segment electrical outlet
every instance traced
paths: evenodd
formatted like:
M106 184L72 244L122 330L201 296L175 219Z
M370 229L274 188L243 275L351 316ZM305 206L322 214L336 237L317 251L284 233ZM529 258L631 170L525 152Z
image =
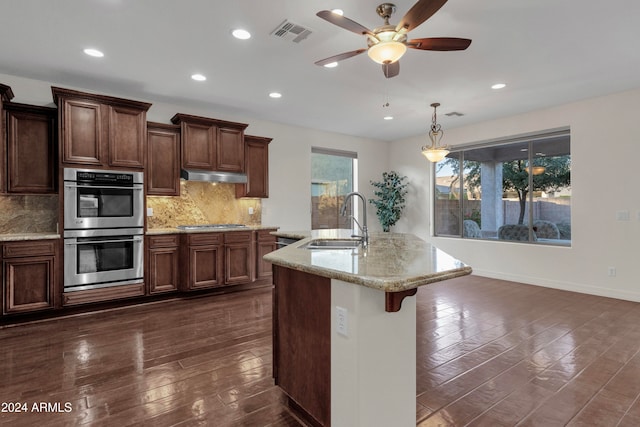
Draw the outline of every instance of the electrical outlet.
M616 211L616 219L619 221L629 221L630 219L630 212L627 210Z
M153 208L148 207L147 210L147 215L148 217L152 217L153 215Z
M336 314L337 332L343 336L348 337L348 312L346 308L338 306L336 306Z
M616 268L614 267L608 267L608 276L611 277L615 277L616 275Z
M254 213L254 209L253 207L249 207L248 209L248 213L249 215L253 215Z

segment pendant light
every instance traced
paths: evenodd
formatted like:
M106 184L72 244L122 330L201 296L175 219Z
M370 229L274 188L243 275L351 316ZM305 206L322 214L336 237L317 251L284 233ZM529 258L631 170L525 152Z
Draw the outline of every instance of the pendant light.
M432 145L422 147L422 153L429 161L434 163L443 160L449 152L446 146L440 146L440 142L444 134L441 125L437 124L437 108L441 105L438 103L432 103L431 106L434 110L432 118L432 123L428 135Z

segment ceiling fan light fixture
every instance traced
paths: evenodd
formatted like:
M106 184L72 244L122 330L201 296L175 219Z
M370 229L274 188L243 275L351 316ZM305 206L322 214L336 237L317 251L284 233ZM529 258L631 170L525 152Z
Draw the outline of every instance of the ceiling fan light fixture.
M374 61L380 64L387 64L396 62L403 56L407 49L407 46L403 43L396 41L380 41L382 42L370 46L367 52L368 56Z

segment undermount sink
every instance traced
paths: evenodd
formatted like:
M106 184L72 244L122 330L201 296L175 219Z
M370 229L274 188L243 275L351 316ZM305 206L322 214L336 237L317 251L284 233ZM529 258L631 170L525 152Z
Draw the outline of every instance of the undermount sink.
M301 248L310 249L351 249L359 247L362 243L361 240L351 239L314 239L305 244L301 246Z

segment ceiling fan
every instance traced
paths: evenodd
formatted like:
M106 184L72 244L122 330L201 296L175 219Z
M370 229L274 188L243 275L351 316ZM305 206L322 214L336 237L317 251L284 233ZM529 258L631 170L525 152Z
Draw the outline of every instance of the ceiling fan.
M395 5L391 3L382 3L376 9L377 14L384 19L384 25L371 30L350 19L327 10L318 12L317 16L344 29L367 36L368 49L363 48L343 53L315 62L316 65L322 66L349 58L367 52L369 57L382 65L383 72L386 78L396 77L399 73L399 60L408 48L421 50L444 51L464 50L471 44L470 39L448 37L408 39L407 34L434 14L445 4L447 0L418 0L396 26L390 24L389 19L395 11Z

